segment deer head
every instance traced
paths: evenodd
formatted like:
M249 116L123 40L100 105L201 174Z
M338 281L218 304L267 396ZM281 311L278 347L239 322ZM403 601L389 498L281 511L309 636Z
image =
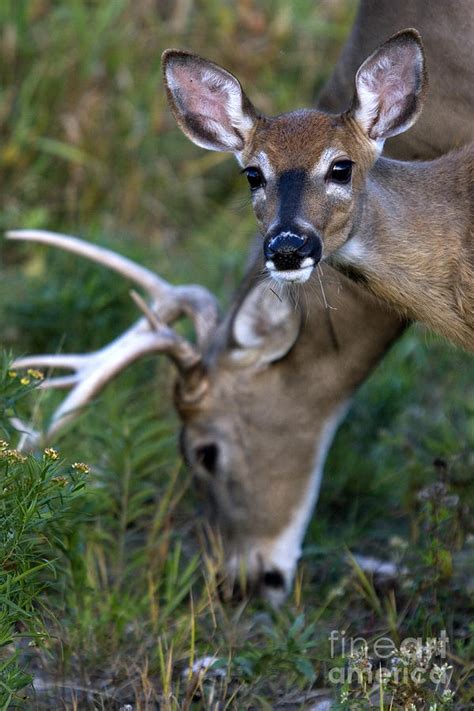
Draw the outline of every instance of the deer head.
M217 65L185 52L169 50L163 54L164 75L170 106L179 125L186 135L198 145L212 150L233 152L249 181L255 214L264 237L264 251L267 269L276 280L288 282L305 282L309 277L314 267L342 247L357 227L369 170L381 152L385 140L407 130L415 121L421 110L425 81L423 53L420 37L415 30L406 30L395 35L372 54L360 67L356 75L354 97L350 109L343 114L329 115L316 110L300 110L274 117L263 116L252 105L235 77Z
M245 571L249 588L258 591L276 604L282 601L291 587L304 533L318 494L324 462L331 440L352 394L402 328L402 322L366 295L355 298L355 286L343 278L345 289L329 278L325 295L337 309L333 325L330 314L313 291L297 308L287 294L277 294L260 281L261 264L257 262L245 281L228 315L219 323L215 297L200 286L172 286L150 271L111 251L75 238L39 231L9 232L9 238L36 241L66 249L117 271L142 287L149 294L149 303L136 299L145 315L108 346L92 354L33 356L16 360L15 368L72 369L72 374L45 379L42 388L73 388L51 419L49 430L41 436L22 424L24 448L34 446L41 439L51 441L112 378L133 361L147 353L167 354L178 368L174 402L182 421L181 446L197 486L207 503L208 520L221 537L229 585ZM186 341L172 329L171 323L182 315L192 318L196 333L196 344ZM358 339L352 338L354 321L368 322ZM318 320L320 328L312 329L307 317ZM318 360L310 357L317 350Z

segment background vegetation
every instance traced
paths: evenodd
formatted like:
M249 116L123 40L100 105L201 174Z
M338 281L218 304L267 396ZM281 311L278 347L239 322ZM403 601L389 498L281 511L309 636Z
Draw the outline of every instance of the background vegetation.
M403 339L361 391L330 455L321 500L309 533L294 596L279 614L255 602L234 608L220 604L195 535L196 504L176 450L178 425L169 399L172 370L157 359L147 359L122 376L57 444L61 461L86 461L92 468L81 496L67 464L58 475L40 455L28 468L17 462L0 524L0 607L17 606L10 617L0 618L0 685L4 703L42 709L325 708L326 698L336 698L340 708L368 708L365 687L330 689L326 672L337 663L330 659L328 633L333 629L370 638L388 633L397 643L406 636L427 637L448 630L456 709L471 708L473 644L469 608L473 587L473 538L469 531L474 434L474 392L470 358L414 330ZM160 52L168 46L188 47L227 66L239 75L255 103L269 114L310 103L332 67L356 6L351 0L298 1L131 0L5 0L0 5L0 228L38 227L78 234L132 256L176 283L194 281L208 285L226 303L241 275L254 224L245 183L230 159L194 148L178 131L166 107L160 75ZM74 257L41 247L0 243L2 347L15 353L93 349L110 340L136 317L125 282ZM17 598L8 586L9 528L5 512L18 505L27 470L32 483L47 482L33 508L32 531L22 540L14 570L39 568ZM380 584L347 560L348 549L400 562L407 572L396 581ZM392 708L449 708L441 690L402 688ZM52 478L66 475L71 499L55 500L62 517L55 529L45 528L43 494L48 500ZM42 418L55 401L32 392L17 404ZM208 674L187 673L188 666L205 654L216 658ZM6 365L2 377L5 412L15 404ZM22 687L21 666L35 676L35 687ZM39 635L37 646L26 646L17 636ZM20 515L14 531L25 532Z

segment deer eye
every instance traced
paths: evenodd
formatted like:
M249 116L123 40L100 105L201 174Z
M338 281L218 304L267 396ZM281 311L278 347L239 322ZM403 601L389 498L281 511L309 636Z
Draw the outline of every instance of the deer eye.
M327 178L330 180L340 184L347 184L351 181L353 161L347 160L341 160L333 163L329 171Z
M208 444L196 448L195 455L197 461L209 474L214 475L217 469L218 451L218 447L214 444Z
M253 167L249 167L243 170L247 178L251 190L257 190L265 185L265 181L262 173L259 168Z

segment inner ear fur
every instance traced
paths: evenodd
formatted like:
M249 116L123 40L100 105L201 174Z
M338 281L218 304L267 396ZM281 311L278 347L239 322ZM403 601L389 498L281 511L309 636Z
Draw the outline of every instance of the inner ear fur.
M257 112L245 94L237 78L225 69L216 64L197 55L179 50L170 49L164 52L162 58L163 73L169 104L177 123L188 138L201 147L212 150L221 151L238 152L243 149L257 118Z
M234 354L234 358L265 364L278 360L287 354L297 340L301 325L301 312L297 310L287 297L278 295L272 291L267 283L261 283L252 288L245 298L234 316L232 327L232 335L237 348Z
M355 92L351 113L362 129L371 140L381 142L408 129L416 120L421 110L427 83L423 48L420 34L414 29L408 29L395 34L366 59L357 72L355 82Z

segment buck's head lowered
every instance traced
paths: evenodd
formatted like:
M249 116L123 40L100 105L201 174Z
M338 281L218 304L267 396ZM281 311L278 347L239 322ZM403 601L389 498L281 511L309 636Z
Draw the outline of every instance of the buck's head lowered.
M350 237L363 205L364 187L371 167L382 150L385 139L407 130L415 121L421 110L425 74L421 40L416 30L405 30L393 36L365 61L356 73L354 97L351 108L342 115L328 115L316 110L299 110L273 117L262 116L252 105L234 76L217 65L187 52L168 50L163 57L164 74L170 106L181 129L196 144L207 149L234 153L248 179L255 213L263 235L266 266L272 276L284 282L305 282L318 263L343 246Z
M21 358L14 365L19 368L67 369L70 374L46 378L41 387L72 388L52 418L45 439L53 441L61 427L78 415L82 408L122 369L145 354L167 354L178 368L174 400L182 422L181 448L207 505L207 520L222 541L228 590L245 575L250 590L256 590L276 604L284 599L291 586L306 527L317 495L325 456L348 397L361 378L356 367L347 368L348 383L338 370L338 358L329 329L305 329L306 318L285 296L278 296L254 275L249 277L231 312L219 326L216 300L205 288L193 285L172 286L149 270L113 252L72 237L40 231L10 232L10 238L36 241L66 249L115 270L142 287L149 295L148 303L137 299L145 315L107 346L91 354L59 354ZM196 333L196 343L189 342L172 329L172 322L183 315L192 318ZM314 373L308 351L317 346L320 356ZM39 435L31 432L25 446L37 445ZM300 376L303 370L308 372L309 382Z
M277 296L263 284L257 283L250 288L243 299L220 326L202 360L202 378L206 384L198 401L193 398L194 384L182 379L177 382L176 405L183 422L181 442L183 453L207 502L207 519L221 536L227 574L226 590L237 589L243 576L249 590L256 591L276 603L282 601L290 590L304 535L318 492L325 457L337 425L343 413L346 393L326 397L335 380L324 381L324 367L312 384L315 393L322 387L321 407L315 411L308 396L308 384L299 375L305 364L308 345L302 332L302 313L286 298ZM333 354L333 346L329 334L325 333L328 361Z

